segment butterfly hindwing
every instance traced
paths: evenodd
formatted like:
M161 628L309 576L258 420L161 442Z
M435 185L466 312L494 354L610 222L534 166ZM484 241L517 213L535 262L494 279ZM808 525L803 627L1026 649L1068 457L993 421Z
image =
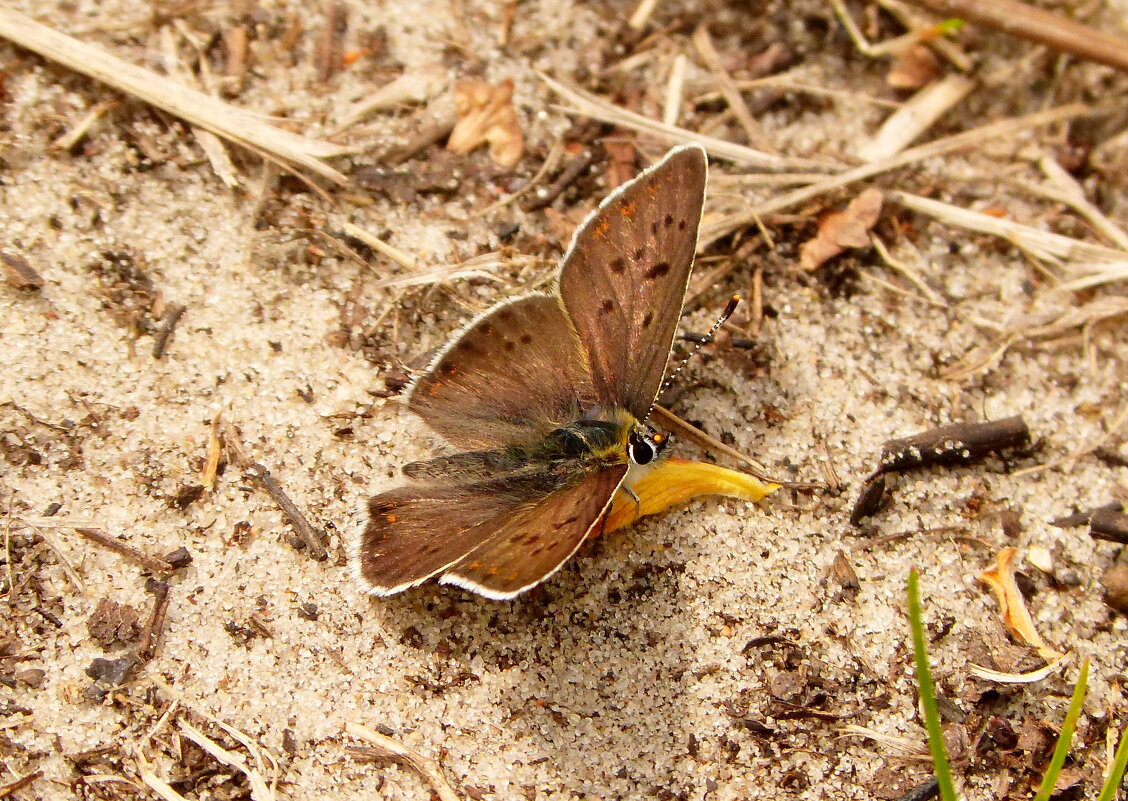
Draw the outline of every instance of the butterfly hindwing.
M626 474L627 465L609 466L589 474L580 481L554 492L535 504L516 510L496 533L443 575L439 582L456 585L494 599L511 598L545 580L559 569L577 550L593 527L597 525Z
M646 416L662 381L693 263L703 206L707 169L705 151L697 145L674 148L663 160L608 197L577 231L561 268L559 287L563 304L588 355L594 384L604 407L625 408L640 420Z
M482 450L537 441L554 429L578 419L581 409L596 402L590 371L571 322L556 296L536 293L494 307L470 323L435 360L415 384L408 397L408 407L452 445L465 450Z
M468 484L434 484L396 489L373 497L369 503L369 522L357 545L354 561L362 583L372 594L391 595L442 573L444 582L458 584L490 597L508 598L547 578L576 550L609 503L626 472L626 465L613 465L587 472L554 469L546 465L542 471L480 481Z

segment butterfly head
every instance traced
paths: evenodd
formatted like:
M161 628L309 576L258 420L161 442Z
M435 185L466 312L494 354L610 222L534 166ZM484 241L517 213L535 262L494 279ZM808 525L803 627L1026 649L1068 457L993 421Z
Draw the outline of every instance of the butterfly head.
M669 442L669 436L655 431L645 424L637 423L632 429L628 437L628 453L631 463L637 465L647 465L657 460Z

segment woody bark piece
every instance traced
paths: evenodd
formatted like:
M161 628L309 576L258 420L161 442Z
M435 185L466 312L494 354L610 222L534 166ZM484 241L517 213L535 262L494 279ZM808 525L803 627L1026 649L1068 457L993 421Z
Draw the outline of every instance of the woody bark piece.
M898 472L924 466L973 463L991 453L1007 448L1024 445L1030 441L1029 429L1020 415L983 423L963 423L944 426L905 438L889 440L883 445L880 472Z

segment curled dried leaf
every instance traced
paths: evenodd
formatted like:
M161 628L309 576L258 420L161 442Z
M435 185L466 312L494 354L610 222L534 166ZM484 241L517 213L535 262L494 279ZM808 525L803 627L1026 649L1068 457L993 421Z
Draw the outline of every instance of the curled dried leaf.
M516 113L512 103L513 81L508 79L494 86L482 81L466 81L456 84L454 91L455 103L458 120L448 140L447 149L459 155L467 153L484 143L488 144L491 159L499 165L510 167L516 164L523 152L523 136Z
M1005 547L997 554L995 566L985 571L978 577L980 581L988 585L995 594L1004 623L1011 635L1019 641L1036 648L1040 656L1049 663L1061 658L1063 654L1048 646L1037 631L1015 579L1014 561L1018 551L1012 547Z
M875 224L879 216L883 200L882 191L870 187L857 196L844 210L829 213L820 221L818 234L802 246L800 257L800 267L811 271L849 248L865 247L870 244L869 231Z

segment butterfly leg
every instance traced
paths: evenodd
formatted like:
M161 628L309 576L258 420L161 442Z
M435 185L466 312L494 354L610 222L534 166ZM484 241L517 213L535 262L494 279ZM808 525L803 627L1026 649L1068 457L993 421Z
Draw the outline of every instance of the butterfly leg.
M628 495L635 502L635 515L636 519L642 515L641 506L641 499L630 487L625 484L621 484L619 489Z

